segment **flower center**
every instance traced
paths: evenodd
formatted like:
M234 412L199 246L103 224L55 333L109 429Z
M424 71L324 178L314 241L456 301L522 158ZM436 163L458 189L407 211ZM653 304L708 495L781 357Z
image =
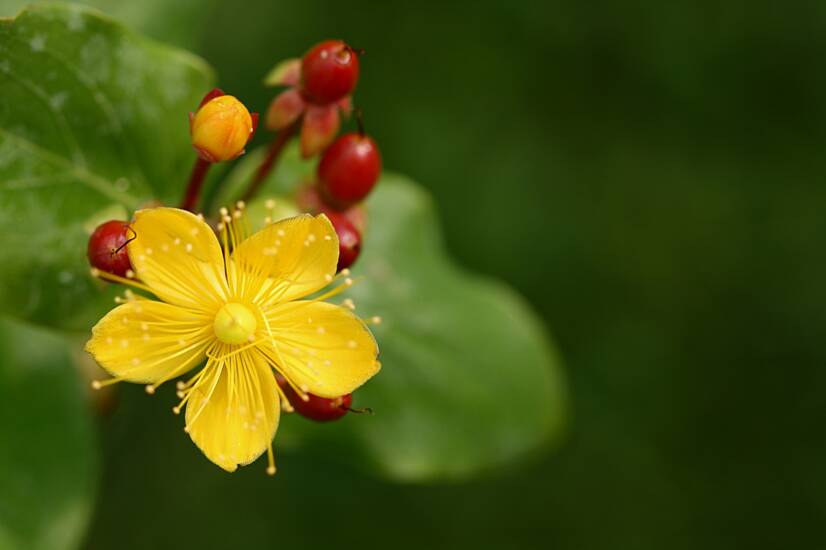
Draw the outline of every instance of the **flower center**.
M217 313L214 320L214 332L217 338L222 342L226 344L237 344L244 343L250 340L257 327L257 321L255 316L249 308L239 303L226 303Z

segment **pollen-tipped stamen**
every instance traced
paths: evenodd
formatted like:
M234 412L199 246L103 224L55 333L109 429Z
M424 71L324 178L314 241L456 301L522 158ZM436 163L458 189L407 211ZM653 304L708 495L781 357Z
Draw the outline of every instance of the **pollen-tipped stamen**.
M96 390L98 390L104 387L112 385L123 381L125 379L118 377L108 378L110 379L100 380L93 380L91 383L91 387Z
M90 274L94 277L113 282L127 285L152 293L150 288L134 279L119 276L93 267L90 270Z
M274 455L272 447L272 441L268 445L267 453L268 457L268 466L266 471L268 475L273 476L276 472L276 468L274 459Z

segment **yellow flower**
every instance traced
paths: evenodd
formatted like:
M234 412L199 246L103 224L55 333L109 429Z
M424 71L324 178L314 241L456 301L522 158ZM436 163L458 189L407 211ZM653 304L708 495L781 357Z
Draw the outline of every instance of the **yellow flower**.
M268 449L269 474L275 471L271 444L278 425L281 406L291 409L274 376L279 372L299 395L310 393L331 399L351 392L379 371L377 344L365 323L346 308L323 301L352 285L347 272L335 277L338 251L337 235L327 217L303 215L271 224L248 238L241 209L231 215L224 208L219 228L224 250L210 227L198 216L175 208L157 208L138 211L131 226L137 236L127 247L136 279L127 279L96 271L102 278L127 284L155 295L158 301L127 292L127 299L97 323L85 348L114 378L96 383L96 387L121 380L148 384L147 391L152 394L158 386L206 362L188 381L178 383L180 402L173 410L177 413L186 406L186 432L209 459L228 472L251 462ZM318 294L333 281L339 283L331 290Z
M217 162L231 160L242 154L254 131L253 119L246 107L235 97L227 95L221 95L210 100L198 109L191 121L191 135L193 145L203 158L211 162Z

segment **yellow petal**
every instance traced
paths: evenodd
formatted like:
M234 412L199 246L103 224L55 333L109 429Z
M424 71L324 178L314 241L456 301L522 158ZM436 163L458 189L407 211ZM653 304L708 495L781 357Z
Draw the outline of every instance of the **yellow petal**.
M198 217L187 211L171 208L153 208L136 212L134 221L131 225L137 237L128 245L129 257L137 276L146 283L158 297L169 303L201 310L216 310L224 300L226 284L223 268L224 263L221 249L212 229Z
M100 320L92 329L92 337L87 343L85 348L105 370L117 378L140 383L158 383L183 374L194 367L205 358L205 350L212 337L210 318L179 307L151 300L136 300L116 307Z
M227 471L235 471L237 466L251 463L265 451L275 435L280 415L280 403L273 371L262 359L253 353L246 352L234 355L233 360L222 364L211 360L207 367L211 371L205 374L204 382L195 388L187 404L186 415L187 429L193 441L211 461Z
M335 273L338 260L338 241L336 233L328 218L324 214L314 217L306 214L271 224L242 242L233 255L240 272L249 277L261 274L271 279L251 285L245 287L257 290L257 296L247 296L251 301L261 304L286 302L306 296L326 286Z
M270 359L282 373L300 388L313 394L330 398L350 393L379 371L380 365L377 359L378 347L367 326L350 311L342 307L324 302L297 301L277 306L267 312L268 331L272 336L271 340L262 346Z

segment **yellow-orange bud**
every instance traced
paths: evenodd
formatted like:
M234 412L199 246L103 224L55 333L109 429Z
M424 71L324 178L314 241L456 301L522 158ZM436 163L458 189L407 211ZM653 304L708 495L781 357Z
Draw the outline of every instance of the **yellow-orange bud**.
M254 130L253 120L247 108L235 97L227 95L221 95L210 100L198 109L191 121L191 133L193 146L206 161L217 162L234 159L242 153Z

